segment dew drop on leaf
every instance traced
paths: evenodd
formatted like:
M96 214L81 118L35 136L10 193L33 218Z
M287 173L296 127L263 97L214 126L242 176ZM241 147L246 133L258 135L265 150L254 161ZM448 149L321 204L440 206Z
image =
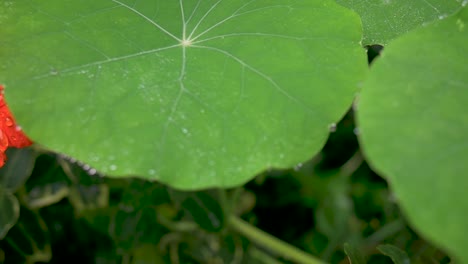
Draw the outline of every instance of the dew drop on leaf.
M298 163L294 168L295 171L298 171L302 168L303 164L304 163Z

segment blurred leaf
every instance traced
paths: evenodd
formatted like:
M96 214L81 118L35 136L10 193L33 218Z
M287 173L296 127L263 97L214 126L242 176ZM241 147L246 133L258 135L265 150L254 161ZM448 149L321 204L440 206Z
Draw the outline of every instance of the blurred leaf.
M445 0L441 1L433 0L355 0L337 0L337 2L357 12L361 16L364 30L363 45L380 44L384 45L403 34L415 28L420 27L428 23L448 16L454 13L462 6L462 0Z
M345 243L344 246L344 250L351 264L365 264L367 263L365 258L361 251L356 247L347 243Z
M385 255L391 258L394 263L395 264L411 264L410 260L408 256L404 251L397 247L389 244L385 244L387 245L380 245L376 248Z
M104 208L108 207L109 203L109 189L107 185L103 184L96 185L86 186L80 184L76 184L71 187L70 192L68 197L70 201L73 205L77 213L79 213L84 210Z
M28 193L26 202L29 208L41 208L58 202L69 195L69 186L62 182L56 182L58 183L53 183L35 187Z
M71 182L58 162L56 154L43 154L38 157L32 175L26 183L25 185L27 193L25 201L29 208L41 208L58 202L69 195L69 186Z
M115 211L114 215L110 217L110 223L108 226L108 232L113 239L117 246L119 251L117 252L124 252L135 248L146 243L158 243L162 236L166 232L165 228L157 223L157 218L155 208L147 207L149 208L142 208L138 210L128 210L130 211L119 210Z
M214 199L214 197L204 192L196 192L191 195L185 199L182 203L183 208L186 209L196 223L202 228L208 231L212 232L216 232L222 229L224 225L224 213L222 208L218 201Z
M442 247L463 263L468 263L468 226L465 221L468 217L468 193L466 189L468 185L468 146L468 65L465 58L468 53L468 7L464 7L458 14L406 34L386 47L382 55L373 65L370 76L365 83L357 106L360 131L360 141L367 159L375 170L387 178L402 208L413 227L436 244Z
M132 260L131 264L164 264L166 263L162 257L159 248L154 244L143 244L132 251Z
M123 193L121 199L120 206L125 205L125 206L134 208L136 210L149 206L157 206L171 201L169 196L167 187L161 184L155 182L151 182L146 180L136 179L131 179L123 189Z
M36 158L36 154L32 148L8 148L7 153L8 160L4 166L0 168L0 185L9 190L13 193L22 185L23 185L30 176L34 167L34 163Z
M358 15L332 1L313 0L253 1L114 1L102 0L56 1L10 1L8 5L0 5L0 12L3 16L0 32L2 38L0 79L7 86L6 97L18 121L34 141L83 161L110 176L136 175L157 180L178 188L191 189L237 186L247 181L260 171L272 167L291 167L308 159L321 149L327 138L330 124L339 120L351 105L359 84L364 79L367 69L364 50L360 47L361 25ZM25 21L34 21L35 27Z
M0 185L0 240L4 238L12 226L14 226L17 221L19 217L19 212L20 210L19 203L16 197L8 191L4 190Z
M10 231L5 239L8 240L8 243L25 258L25 263L48 262L51 260L52 254L48 229L44 221L38 213L28 210L28 208L22 207L20 217L17 223ZM9 257L7 254L7 260Z

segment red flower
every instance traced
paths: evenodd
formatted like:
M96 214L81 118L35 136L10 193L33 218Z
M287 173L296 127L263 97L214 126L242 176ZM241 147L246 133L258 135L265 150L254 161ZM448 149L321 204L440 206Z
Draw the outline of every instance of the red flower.
M15 121L4 99L3 92L4 87L0 85L0 167L2 167L7 159L5 152L9 147L21 148L26 147L32 144L32 142L23 132L20 127L16 125Z

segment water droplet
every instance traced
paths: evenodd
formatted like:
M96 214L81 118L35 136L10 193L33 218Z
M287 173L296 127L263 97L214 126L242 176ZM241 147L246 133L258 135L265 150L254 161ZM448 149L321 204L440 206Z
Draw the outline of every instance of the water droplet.
M117 168L117 166L113 164L111 165L109 166L111 167L109 167L111 171L115 171Z
M85 171L86 171L90 170L91 166L87 164L85 164L82 166Z
M92 167L89 171L88 169L88 174L91 175L95 175L97 172L97 170L93 168Z
M22 131L22 127L20 126L16 126L15 129L17 131Z
M153 175L157 174L155 173L157 172L153 169L149 169L151 170L148 170L148 174Z
M14 123L13 123L12 119L7 117L5 120L5 122L6 126L10 127L13 126Z
M303 164L302 163L298 163L295 167L294 165L294 170L297 171L298 171L302 168Z
M337 127L336 123L331 123L329 126L329 131L331 132L335 132L337 128Z
M59 72L55 69L53 69L50 71L50 75L57 75L58 73Z
M353 132L355 135L359 135L360 133L359 127L358 129L357 127L353 129Z
M188 132L189 131L185 128L183 128L181 129L184 134L187 134Z

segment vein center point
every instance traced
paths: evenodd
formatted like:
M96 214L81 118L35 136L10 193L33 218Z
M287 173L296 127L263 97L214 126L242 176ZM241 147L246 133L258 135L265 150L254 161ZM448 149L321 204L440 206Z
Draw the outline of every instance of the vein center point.
M181 41L181 45L185 47L188 47L192 45L192 41L189 39L184 39Z

